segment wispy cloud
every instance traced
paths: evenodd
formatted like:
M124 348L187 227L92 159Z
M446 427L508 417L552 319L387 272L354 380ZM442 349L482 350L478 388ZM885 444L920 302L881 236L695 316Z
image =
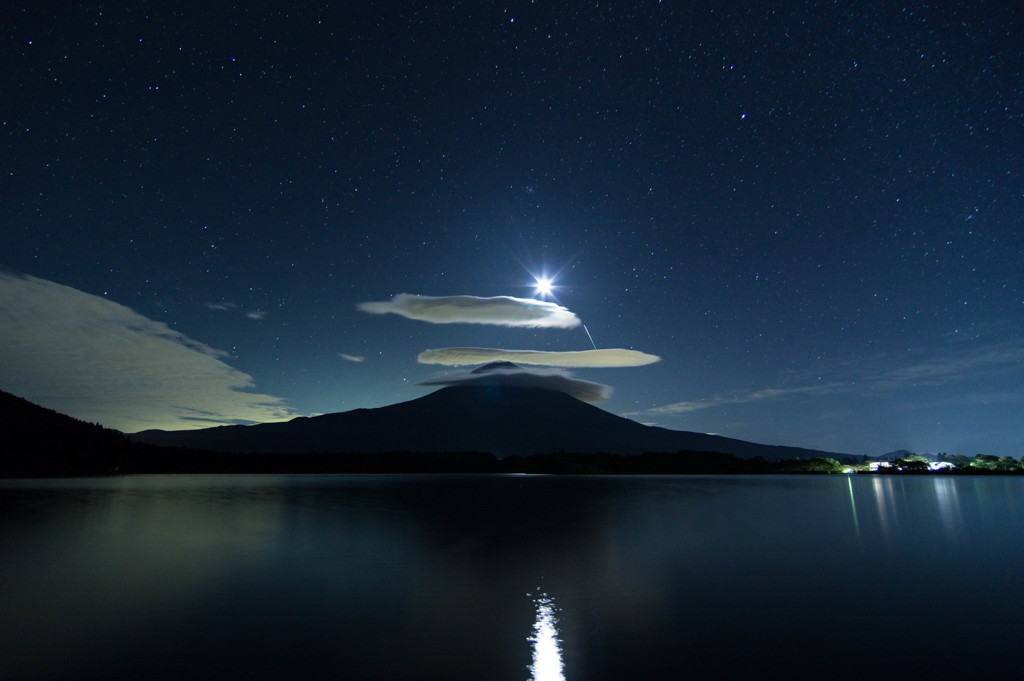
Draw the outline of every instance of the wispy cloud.
M527 369L508 363L502 363L495 365L488 365L469 371L453 372L422 381L418 385L437 386L466 385L471 386L504 386L524 388L536 388L563 392L585 402L595 402L608 399L612 393L612 388L606 385L574 378L570 372L558 369Z
M428 349L418 355L418 362L425 364L436 364L452 366L463 366L498 361L507 361L530 365L576 368L628 367L643 366L660 361L660 357L634 350L615 348L593 350L557 352L468 347Z
M1024 390L973 393L967 388L956 388L982 377L1005 377L1024 373L1024 345L1016 342L1004 342L969 348L959 348L960 352L924 359L919 359L897 366L891 366L892 358L878 356L856 363L863 367L858 371L854 371L854 364L843 364L835 373L837 377L847 379L783 387L760 388L717 395L708 398L671 403L646 410L647 414L679 414L718 407L784 399L802 395L824 396L856 393L866 397L877 396L902 391L948 386L953 390L960 390L956 398L964 402L976 401L985 403L997 399L1001 402L1024 401ZM878 366L890 362L888 367Z
M150 428L181 429L201 425L278 421L298 415L278 397L252 392L254 379L223 362L227 354L177 332L161 322L153 321L118 303L43 279L0 272L0 384L5 390L73 416L130 432Z
M366 357L362 356L353 355L345 353L338 353L339 357L347 361L359 363L364 361Z
M459 323L489 324L510 327L547 328L573 328L581 324L579 318L565 307L551 302L505 296L491 297L481 297L464 295L438 297L414 295L402 293L395 296L389 301L359 303L357 308L370 314L383 314L392 313L411 319L438 324Z
M219 311L239 311L240 309L238 305L232 302L222 301L223 302L209 303L205 304L210 310ZM267 316L267 312L263 310L253 310L255 311L244 312L245 316L250 319L257 320L262 320Z
M965 350L957 354L923 360L886 370L868 378L869 383L876 389L888 389L911 385L936 385L951 382L957 382L982 375L1003 374L1009 371L1020 372L1024 369L1024 344L1009 342L977 347Z
M649 409L645 413L654 414L679 414L717 407L781 399L795 395L818 394L834 392L844 389L849 389L850 385L846 384L835 383L826 385L815 385L787 388L771 388L737 392L705 399L678 402Z

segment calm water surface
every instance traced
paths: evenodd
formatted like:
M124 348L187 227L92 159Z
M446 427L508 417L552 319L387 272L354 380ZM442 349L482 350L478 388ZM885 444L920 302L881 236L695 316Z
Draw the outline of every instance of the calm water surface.
M0 481L0 679L568 679L761 679L1024 678L1024 479L952 477L615 477L141 476L83 480Z

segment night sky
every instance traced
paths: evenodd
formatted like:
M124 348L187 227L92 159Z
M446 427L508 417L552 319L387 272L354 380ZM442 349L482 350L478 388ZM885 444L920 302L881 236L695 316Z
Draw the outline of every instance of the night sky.
M615 389L600 407L642 422L763 442L875 455L893 450L1022 456L1024 449L1024 12L1019 3L603 2L527 2L133 3L79 7L45 1L0 9L0 388L80 418L132 432L149 427L186 428L374 407L416 398L474 368L419 363L423 350L464 347L548 351L635 350L661 359L641 366L536 367ZM421 321L379 309L399 295L533 298L569 309L580 323L566 328ZM533 285L546 274L556 287L545 297Z

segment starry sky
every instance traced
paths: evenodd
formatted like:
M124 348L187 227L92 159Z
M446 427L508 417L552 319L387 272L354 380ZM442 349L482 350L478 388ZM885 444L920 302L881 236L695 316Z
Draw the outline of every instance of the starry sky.
M465 2L214 2L103 4L7 3L0 12L0 388L72 415L127 431L257 421L386 405L420 396L473 368L423 364L417 358L427 349L478 348L561 352L600 349L661 358L648 364L548 367L543 370L614 389L600 407L641 422L762 442L874 455L901 448L922 452L1024 455L1024 10L1016 2ZM568 310L579 326L525 326L416 319L382 310L401 295L535 300ZM533 285L544 275L554 280L549 296Z

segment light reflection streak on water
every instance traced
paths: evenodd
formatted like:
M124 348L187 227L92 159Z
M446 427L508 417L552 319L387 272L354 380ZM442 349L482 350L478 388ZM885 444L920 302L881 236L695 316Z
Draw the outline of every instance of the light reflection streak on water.
M884 476L875 476L872 482L880 524L884 535L888 537L896 520L895 517L890 518L890 515L895 516L895 501L893 497L892 480Z
M848 475L847 480L849 492L850 502L853 519L855 530L857 536L858 542L861 540L861 535L857 511L852 483L852 476Z
M959 537L962 533L963 522L957 488L954 480L944 477L937 477L934 481L934 487L941 521L947 537L954 538Z
M907 505L908 488L922 491L925 485L930 486L935 496L935 503L937 514L933 510L930 517L937 520L947 538L958 539L964 534L964 522L959 489L967 483L943 476L936 476L931 480L917 476L906 481L893 479L887 475L876 475L872 481L872 490L874 494L881 531L887 537L902 530L898 509Z
M529 666L531 673L531 681L565 681L561 649L556 624L554 600L542 592L534 602L536 607L536 618L533 628L533 632L527 639L532 645L533 649L532 656L533 663Z

